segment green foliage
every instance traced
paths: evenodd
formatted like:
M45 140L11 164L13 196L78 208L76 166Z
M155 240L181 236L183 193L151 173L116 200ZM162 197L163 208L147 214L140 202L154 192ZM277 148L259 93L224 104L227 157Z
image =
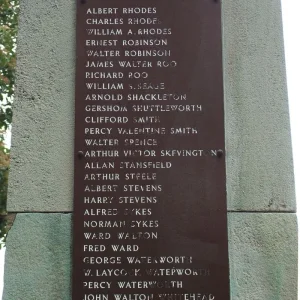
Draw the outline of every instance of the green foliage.
M0 146L0 249L5 245L5 241L7 232L7 222L6 218L5 218L7 214L6 210L7 196L8 183L9 169L9 164L10 160L9 149L6 148L2 140L1 139Z
M0 0L0 100L1 104L0 113L0 129L7 129L12 121L12 111L11 106L13 98L14 92L15 77L16 55L16 42L18 23L19 0Z
M5 131L10 128L12 120L12 104L14 93L15 77L16 55L16 41L18 24L19 0L0 0L0 241L6 236L6 221L4 217L6 214L7 190L8 184L9 162L9 151L3 141ZM0 243L0 249L1 247L1 242Z
M3 142L4 141L0 141L0 216L6 214L7 191L8 185L9 164L10 159L9 150L5 146Z

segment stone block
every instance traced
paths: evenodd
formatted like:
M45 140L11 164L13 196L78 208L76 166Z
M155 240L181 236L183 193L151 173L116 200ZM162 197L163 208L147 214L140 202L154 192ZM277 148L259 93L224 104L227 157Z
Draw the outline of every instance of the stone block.
M73 161L75 70L75 14L76 1L66 0L56 0L52 2L35 0L25 0L20 2L20 12L17 57L16 97L13 110L14 112L12 134L12 150L11 169L9 182L8 211L71 211L73 194Z
M8 234L5 267L4 289L3 299L10 300L22 300L26 299L35 300L70 300L71 282L71 214L25 214L18 214L12 227Z
M295 214L280 213L230 213L228 217L229 241L230 273L231 300L296 300L297 298L297 231L297 223Z
M281 4L280 0L241 0L237 2L236 0L223 1L224 59L226 154L228 209L232 211L295 211L295 195L291 141L284 55Z

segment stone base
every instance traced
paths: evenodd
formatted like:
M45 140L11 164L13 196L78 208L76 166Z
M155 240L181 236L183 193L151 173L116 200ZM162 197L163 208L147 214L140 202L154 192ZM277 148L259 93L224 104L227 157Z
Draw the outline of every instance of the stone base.
M43 214L25 214L18 214L12 227L8 234L5 264L4 288L3 299L10 300L71 300L71 284L70 280L71 276L71 224L72 214L52 214L47 213Z
M230 266L231 300L297 300L297 223L295 214L283 213L228 213ZM71 266L72 258L71 254L72 242L71 234L72 220L72 214L50 213L23 213L17 215L13 226L8 234L7 243L3 300L71 300Z

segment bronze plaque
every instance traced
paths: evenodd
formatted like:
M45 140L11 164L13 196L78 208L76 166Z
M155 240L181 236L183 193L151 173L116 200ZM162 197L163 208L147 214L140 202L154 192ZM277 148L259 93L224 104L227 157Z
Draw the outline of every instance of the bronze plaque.
M221 20L221 5L218 0L77 0L77 47L75 157L73 277L73 300L229 300L229 278L225 174Z

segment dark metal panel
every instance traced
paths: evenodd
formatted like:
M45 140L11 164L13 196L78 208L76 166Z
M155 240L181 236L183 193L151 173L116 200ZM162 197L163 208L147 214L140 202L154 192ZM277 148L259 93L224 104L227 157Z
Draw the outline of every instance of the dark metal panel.
M221 28L221 3L213 0L88 0L77 2L77 60L76 79L74 213L73 300L109 299L134 300L158 299L179 300L191 299L204 300L229 300L229 280L224 151L224 123Z

